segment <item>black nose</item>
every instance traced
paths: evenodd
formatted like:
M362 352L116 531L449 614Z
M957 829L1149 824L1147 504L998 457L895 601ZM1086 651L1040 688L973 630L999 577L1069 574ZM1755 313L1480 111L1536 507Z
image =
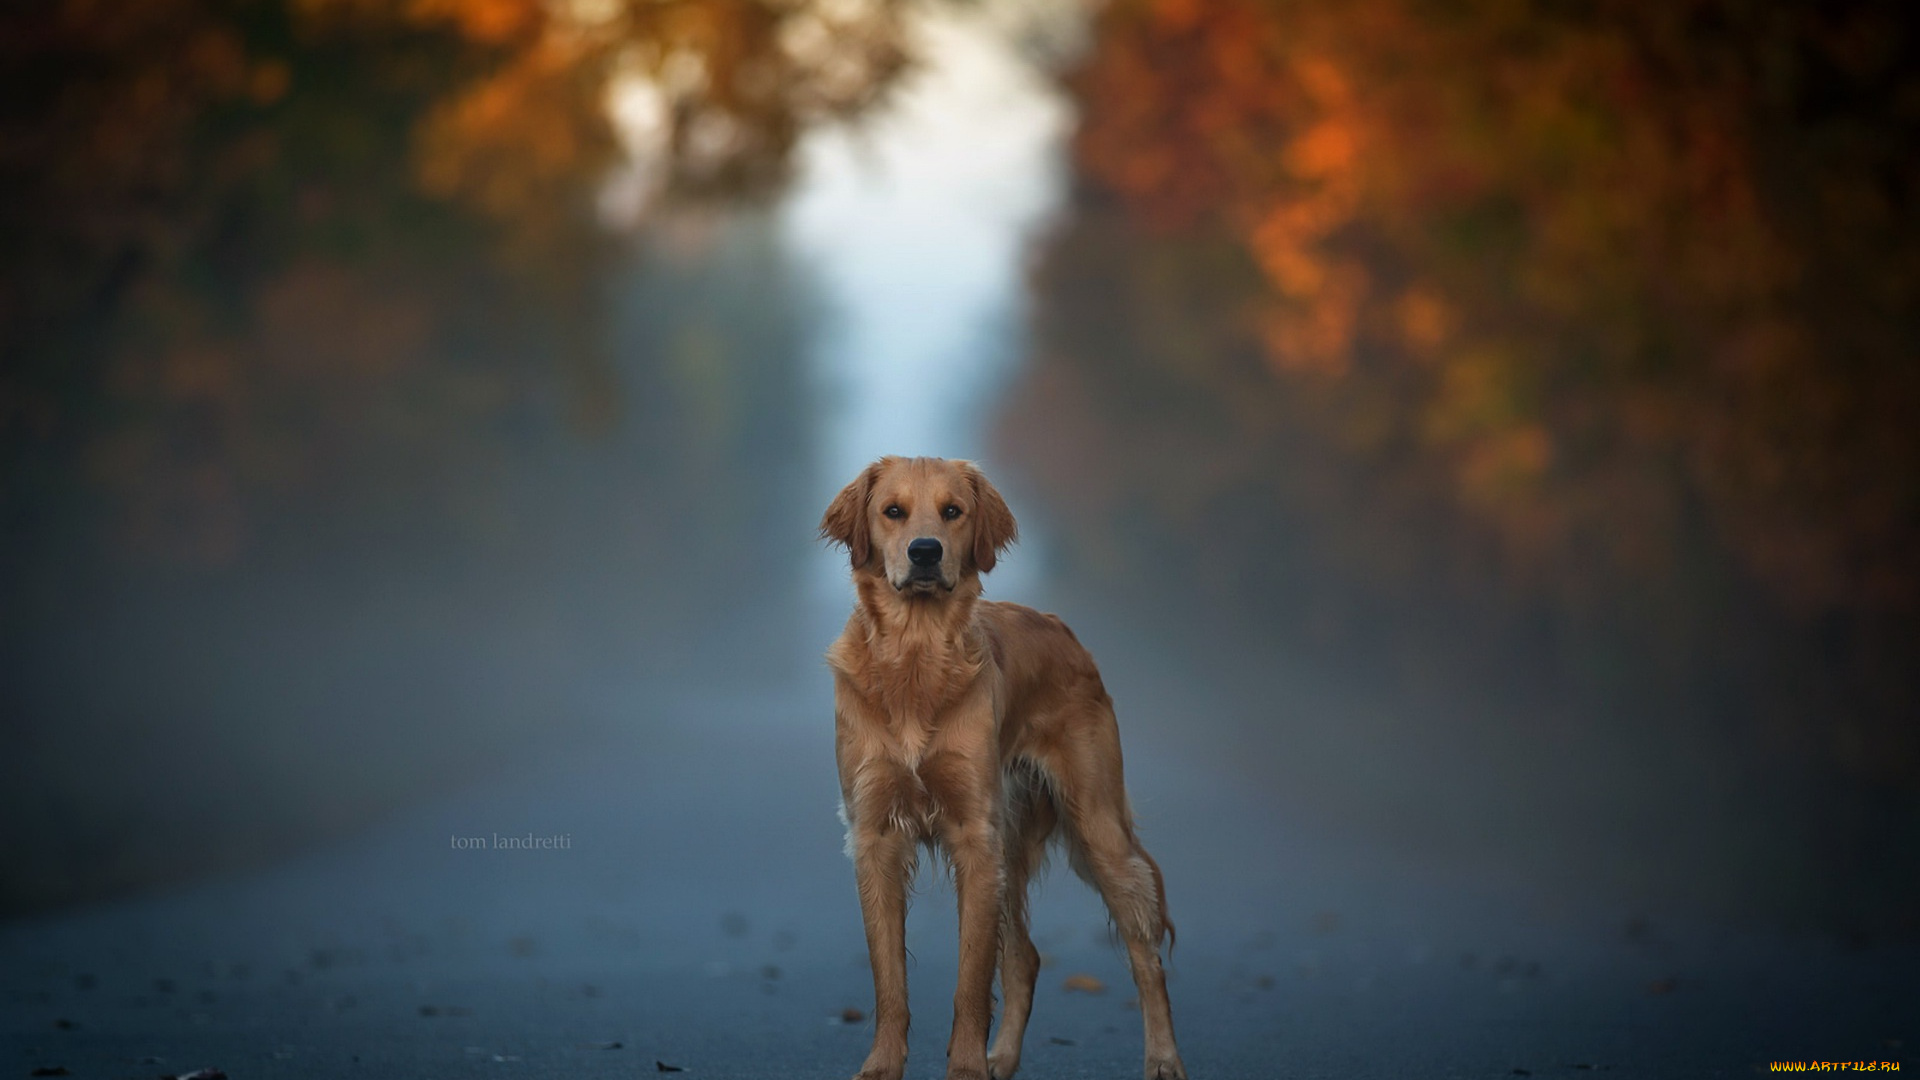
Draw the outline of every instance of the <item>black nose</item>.
M922 537L910 542L907 549L908 557L913 565L927 567L938 565L944 552L941 543L936 539Z

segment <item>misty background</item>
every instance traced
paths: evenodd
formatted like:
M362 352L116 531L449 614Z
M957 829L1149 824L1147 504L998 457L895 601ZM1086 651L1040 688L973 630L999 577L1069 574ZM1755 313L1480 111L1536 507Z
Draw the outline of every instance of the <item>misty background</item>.
M1920 665L1920 294L1920 89L1913 18L1893 3L1452 6L1419 0L893 3L143 0L113 5L42 0L0 19L0 913L43 916L349 841L404 808L510 780L603 739L714 748L700 789L718 802L753 797L716 692L775 701L800 742L830 740L830 685L818 661L849 605L844 561L812 535L830 495L880 453L977 457L1010 498L1025 537L988 592L1063 613L1104 662L1136 773L1157 747L1181 747L1198 782L1275 801L1292 829L1552 902L1813 930L1856 942L1912 934L1920 904ZM814 802L769 813L831 815L830 755Z

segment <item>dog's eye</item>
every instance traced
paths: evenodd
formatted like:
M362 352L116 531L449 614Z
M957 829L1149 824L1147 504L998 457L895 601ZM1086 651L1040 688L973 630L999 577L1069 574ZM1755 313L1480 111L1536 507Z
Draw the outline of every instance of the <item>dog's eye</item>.
M889 504L883 511L884 515L889 518L897 519L904 516L904 512L898 504Z
M953 520L961 516L961 509L956 505L949 505L944 508L943 513L944 518L948 520Z

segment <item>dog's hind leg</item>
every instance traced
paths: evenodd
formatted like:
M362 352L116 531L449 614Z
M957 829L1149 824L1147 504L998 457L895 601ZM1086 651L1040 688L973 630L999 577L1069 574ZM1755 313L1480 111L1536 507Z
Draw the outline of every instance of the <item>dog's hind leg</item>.
M999 953L1002 1008L1000 1024L987 1059L992 1080L1009 1080L1019 1068L1024 1034L1030 1016L1040 957L1030 937L1027 910L1029 881L1044 859L1047 842L1059 819L1050 797L1029 779L1010 799L1005 846L1007 876L1003 898ZM1008 778L1009 785L1020 783L1022 778Z
M1143 1017L1146 1079L1151 1080L1185 1080L1186 1073L1177 1049L1159 947L1163 937L1172 933L1165 907L1163 879L1156 864L1135 836L1116 754L1111 757L1113 776L1089 777L1084 770L1075 777L1081 782L1061 795L1070 834L1074 868L1101 893L1119 935L1125 943Z

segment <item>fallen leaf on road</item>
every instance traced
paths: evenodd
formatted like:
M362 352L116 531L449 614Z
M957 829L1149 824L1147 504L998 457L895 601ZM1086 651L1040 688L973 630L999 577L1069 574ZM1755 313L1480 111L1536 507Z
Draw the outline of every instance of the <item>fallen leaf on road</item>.
M1100 979L1088 974L1081 973L1068 976L1063 983L1063 989L1070 992L1076 991L1091 994L1100 994L1105 992L1105 985Z
M668 1064L662 1061L656 1060L656 1069L660 1072L678 1072L687 1071L682 1067Z
M864 1012L857 1008L849 1007L842 1010L840 1017L841 1022L847 1024L856 1024L862 1022L865 1018Z

